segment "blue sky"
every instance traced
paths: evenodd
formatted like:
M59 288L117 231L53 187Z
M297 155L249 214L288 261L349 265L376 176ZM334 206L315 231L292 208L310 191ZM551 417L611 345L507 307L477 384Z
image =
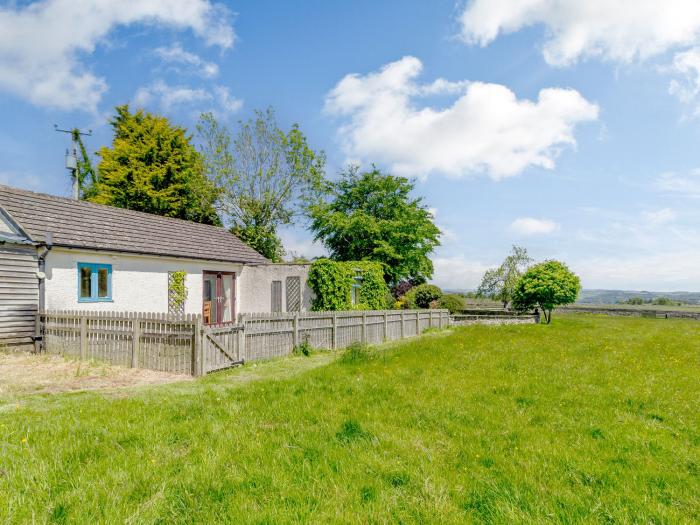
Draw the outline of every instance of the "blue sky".
M617 2L564 0L382 1L273 1L142 0L105 1L47 0L40 2L4 2L0 12L0 183L61 195L69 194L69 180L62 161L68 138L53 131L53 124L94 130L87 143L92 152L110 141L109 117L115 105L129 102L166 115L192 130L199 111L211 110L232 126L256 109L273 105L284 128L297 121L314 147L326 151L330 177L351 160L417 179L416 193L424 197L444 232L443 243L434 255L436 283L451 289L475 288L484 269L498 263L513 244L525 245L536 259L559 258L581 275L584 287L669 290L700 290L700 146L700 3L688 0L621 0ZM301 224L281 232L287 249L310 256L322 253Z

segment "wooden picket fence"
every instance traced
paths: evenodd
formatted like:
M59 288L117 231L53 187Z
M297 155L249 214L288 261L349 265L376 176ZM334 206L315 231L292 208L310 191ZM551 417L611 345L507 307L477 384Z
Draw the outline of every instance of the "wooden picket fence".
M43 351L88 360L104 361L111 364L198 376L245 362L288 355L298 346L305 343L313 347L333 350L345 348L354 343L372 344L419 335L427 329L448 327L450 319L448 310L361 311L246 314L240 315L237 323L205 326L200 315L171 316L166 314L146 313L96 312L64 310L38 313L38 340Z

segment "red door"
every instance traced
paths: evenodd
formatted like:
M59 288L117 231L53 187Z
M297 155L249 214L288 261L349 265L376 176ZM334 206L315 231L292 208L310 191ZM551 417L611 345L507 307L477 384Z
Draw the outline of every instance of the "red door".
M203 275L203 318L205 324L213 324L230 323L235 320L235 273L229 272L215 272L205 271Z

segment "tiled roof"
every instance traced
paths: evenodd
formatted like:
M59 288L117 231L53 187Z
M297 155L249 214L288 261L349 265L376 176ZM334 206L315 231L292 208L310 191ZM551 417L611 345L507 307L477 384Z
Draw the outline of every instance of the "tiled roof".
M47 233L51 232L55 246L177 257L206 260L255 264L268 263L267 259L225 229L172 218L22 190L0 185L0 204L35 242L45 242Z

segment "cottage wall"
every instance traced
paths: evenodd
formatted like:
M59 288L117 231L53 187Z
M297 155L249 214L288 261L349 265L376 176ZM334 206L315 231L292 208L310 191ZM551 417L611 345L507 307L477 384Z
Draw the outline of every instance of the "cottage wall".
M187 275L185 281L187 296L185 304L185 313L200 314L202 310L203 278L203 271L223 271L240 273L242 265L229 263L198 261L184 259L150 256L129 255L121 253L113 253L55 248L46 257L46 309L74 309L96 311L131 311L168 313L168 272L185 271ZM107 302L78 302L78 263L87 263L110 264L112 268L112 300ZM240 293L237 293L237 303L236 312L240 312Z
M272 281L281 281L281 303L282 311L288 311L287 298L287 277L299 276L301 285L301 311L310 311L314 295L307 282L310 265L306 264L269 264L257 266L245 266L242 270L239 281L239 295L242 313L272 312Z
M97 311L109 311L168 312L168 272L185 271L187 295L185 313L198 314L202 313L203 271L223 271L236 273L236 313L270 312L272 308L272 281L282 281L282 311L287 311L287 277L296 276L300 277L301 311L311 310L313 293L307 284L309 265L285 264L271 264L256 266L152 256L145 256L61 248L54 247L46 257L46 309L67 309ZM78 263L108 264L112 266L112 300L103 302L78 302Z

